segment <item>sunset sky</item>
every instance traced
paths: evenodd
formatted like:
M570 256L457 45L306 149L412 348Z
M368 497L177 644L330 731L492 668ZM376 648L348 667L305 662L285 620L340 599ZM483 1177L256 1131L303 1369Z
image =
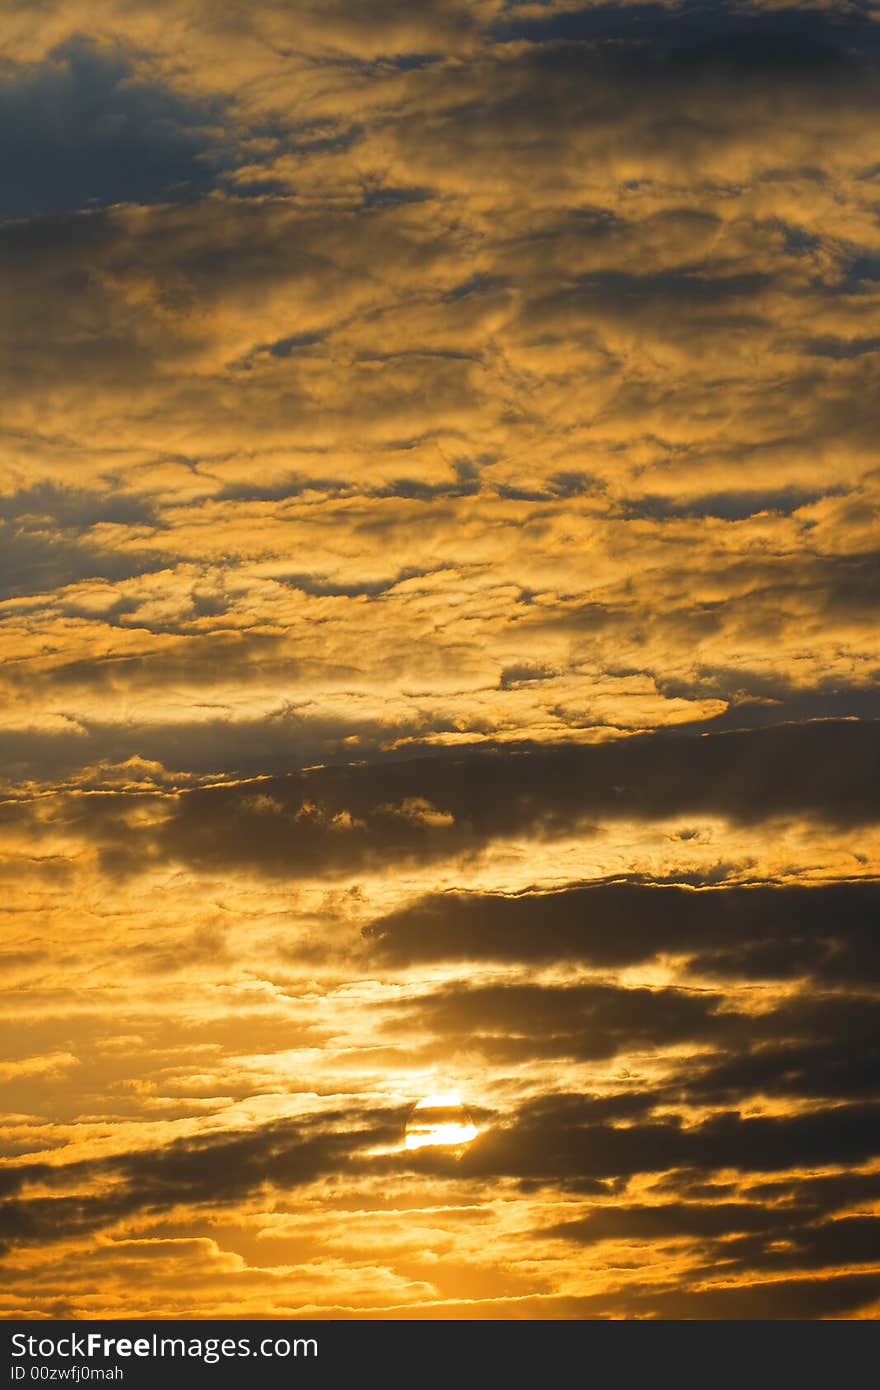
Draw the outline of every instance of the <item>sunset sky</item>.
M876 1L616 3L531 0L0 0L0 371L0 1085L0 1317L440 1318L868 1318L880 1315L880 18Z

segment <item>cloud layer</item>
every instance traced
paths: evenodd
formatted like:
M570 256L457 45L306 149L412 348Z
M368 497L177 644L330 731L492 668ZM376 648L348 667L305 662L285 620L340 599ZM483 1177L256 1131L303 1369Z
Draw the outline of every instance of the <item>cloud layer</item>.
M8 327L0 339L0 876L2 1033L4 1316L866 1318L880 1309L877 972L880 749L877 172L880 35L871 6L517 3L107 1L6 0L0 44L0 232ZM459 1091L480 1133L465 1149L404 1147L406 1117L419 1099Z

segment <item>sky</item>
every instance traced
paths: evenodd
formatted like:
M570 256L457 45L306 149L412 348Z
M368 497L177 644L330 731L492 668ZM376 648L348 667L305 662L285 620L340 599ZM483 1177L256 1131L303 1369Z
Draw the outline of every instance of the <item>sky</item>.
M880 12L873 0L603 3L532 0L0 0L0 374L0 1108L0 1317L607 1319L874 1318L880 1313L880 525Z

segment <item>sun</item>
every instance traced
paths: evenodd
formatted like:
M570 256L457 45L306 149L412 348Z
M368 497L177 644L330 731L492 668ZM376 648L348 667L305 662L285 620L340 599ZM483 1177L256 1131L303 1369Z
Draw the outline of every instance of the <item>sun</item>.
M471 1143L478 1135L477 1128L458 1094L448 1093L430 1095L417 1102L413 1108L405 1129L404 1145L406 1149L413 1150L428 1146L460 1147Z

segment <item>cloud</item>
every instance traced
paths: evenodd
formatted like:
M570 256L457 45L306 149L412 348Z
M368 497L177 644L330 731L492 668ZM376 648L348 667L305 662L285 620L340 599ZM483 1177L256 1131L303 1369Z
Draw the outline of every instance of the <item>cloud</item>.
M876 979L879 966L873 925L880 903L880 886L874 883L832 884L808 887L767 886L711 888L616 883L581 886L548 893L527 893L514 896L453 892L431 896L371 924L364 933L371 950L387 962L403 966L439 960L481 960L543 962L579 960L605 968L631 966L666 954L688 958L694 974L728 978L787 980L809 976L840 983Z
M0 1210L0 1236L13 1243L65 1239L148 1211L169 1211L180 1204L229 1204L271 1184L286 1189L306 1185L330 1173L338 1172L367 1145L387 1141L393 1131L380 1120L360 1125L355 1112L342 1116L329 1113L323 1120L303 1127L293 1122L282 1122L239 1133L182 1141L160 1149L135 1152L94 1163L55 1168L25 1165L10 1178L9 1188L36 1181L72 1185L104 1177L115 1178L115 1189L106 1195L26 1197L8 1201Z
M743 1117L735 1112L721 1113L688 1128L678 1119L644 1121L613 1128L592 1118L588 1101L579 1096L559 1095L528 1102L507 1128L498 1127L477 1138L461 1159L461 1173L471 1177L506 1176L552 1184L558 1182L574 1190L595 1180L618 1179L676 1168L733 1169L743 1172L769 1172L795 1167L863 1163L876 1155L871 1130L877 1119L877 1107L870 1104L843 1105L821 1112L790 1116ZM446 1159L431 1159L442 1167Z
M9 997L3 1313L156 1316L862 1317L876 1299L878 719L878 434L877 23L866 7L407 0L156 0L12 2L0 57L3 279L9 329L0 346L4 404L0 461L0 875ZM461 1154L400 1149L403 1120L418 1098L459 1090L482 1130Z
M840 827L869 823L877 819L875 763L878 755L875 726L856 722L786 727L706 738L691 744L669 737L562 750L435 758L335 768L261 781L258 791L272 800L255 805L239 785L183 792L159 831L162 852L200 867L236 864L263 872L295 875L316 866L350 872L369 862L436 858L476 847L516 833L543 840L589 828L595 817L650 819L691 814L719 814L750 825L780 814L807 815ZM423 799L439 814L417 820L402 811L413 798Z
M845 1274L815 1278L778 1280L691 1290L680 1292L649 1295L630 1304L632 1310L650 1310L653 1316L732 1320L753 1319L801 1319L870 1316L869 1309L875 1303L880 1283L875 1273L865 1274Z
M756 1105L827 1102L868 1101L876 1095L880 1074L880 1056L876 1043L880 1013L876 1001L837 995L802 995L774 1000L771 991L764 990L761 1012L750 1014L724 993L697 989L587 984L525 984L509 979L501 983L445 986L395 1007L385 1028L392 1037L409 1037L416 1058L481 1057L496 1065L536 1065L550 1057L594 1065L614 1057L619 1067L614 1094L595 1096L585 1111L585 1120L613 1123L687 1108L718 1113L735 1107L745 1115ZM658 1078L635 1089L631 1078L652 1061L659 1066Z
M439 754L333 766L183 790L173 797L145 793L136 803L118 791L47 803L47 812L58 828L84 836L121 872L136 872L157 856L203 871L234 867L265 875L295 878L318 871L349 875L394 864L451 861L515 837L544 845L572 837L588 840L614 822L646 826L677 818L717 817L747 829L787 816L838 832L876 823L877 725L860 721L821 722L696 737L655 735L596 745ZM155 743L130 739L128 752L155 761ZM53 756L64 758L65 744L81 736L77 731L55 736ZM251 731L256 753L272 725L255 725ZM212 726L204 746L210 755L223 731ZM397 949L400 920L392 919L391 932ZM190 753L179 758L185 769L198 761ZM14 758L18 739L9 737L8 758ZM137 807L153 810L147 821L136 814ZM382 924L371 930L379 937L389 929ZM428 920L435 920L436 904L429 905ZM513 916L522 908L502 907ZM572 920L563 906L562 921Z
M581 1060L596 1060L629 1051L704 1040L722 1041L727 1021L714 1016L721 999L680 990L623 989L595 984L556 987L509 983L468 988L450 987L424 996L393 1015L393 1031L413 1035L426 1031L496 1061L534 1060L543 1057L575 1057Z
M139 77L124 54L77 37L57 46L41 64L14 65L8 62L0 70L0 126L5 134L0 149L7 172L0 201L0 214L8 218L65 214L82 206L192 196L208 191L216 179L208 154L217 140L217 111L181 97L161 84Z

